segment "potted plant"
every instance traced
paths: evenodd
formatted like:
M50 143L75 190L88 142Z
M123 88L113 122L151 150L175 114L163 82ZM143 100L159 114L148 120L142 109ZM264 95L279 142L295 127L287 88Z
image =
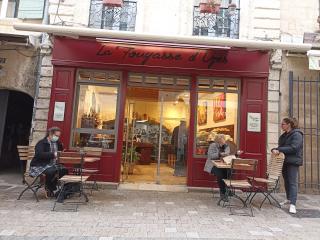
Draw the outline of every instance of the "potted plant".
M217 13L216 14L220 12L221 2L221 0L212 0L211 2L212 10L213 8L213 13Z
M230 15L233 15L235 13L237 6L235 3L230 3L228 6L228 11Z
M127 149L127 153L125 148L123 148L122 154L123 170L124 172L128 172L129 175L132 175L133 173L134 167L136 163L136 162L140 160L140 152L139 154L136 150L136 147L132 146ZM132 161L131 158L131 153L132 155ZM127 155L127 156L124 155L128 154ZM126 158L126 162L125 160Z
M212 13L213 10L211 5L210 5L208 0L201 0L199 5L200 11L200 13Z
M200 11L200 13L219 13L221 4L221 0L201 0L199 5Z
M108 7L122 7L123 5L123 0L103 0L103 5L107 6Z

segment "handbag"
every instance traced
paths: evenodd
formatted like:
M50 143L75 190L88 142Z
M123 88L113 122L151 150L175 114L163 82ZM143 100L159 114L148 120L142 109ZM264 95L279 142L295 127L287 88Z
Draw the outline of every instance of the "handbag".
M214 166L211 159L207 158L206 162L204 166L204 171L211 174L211 171Z

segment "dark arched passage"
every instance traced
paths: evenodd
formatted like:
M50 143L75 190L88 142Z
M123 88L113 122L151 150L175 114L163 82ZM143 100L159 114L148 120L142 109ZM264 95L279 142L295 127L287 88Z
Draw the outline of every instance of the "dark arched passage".
M0 90L0 172L9 171L19 171L20 165L17 150L17 145L28 145L29 141L29 136L30 132L33 108L33 98L26 94L21 92L3 89L4 90Z

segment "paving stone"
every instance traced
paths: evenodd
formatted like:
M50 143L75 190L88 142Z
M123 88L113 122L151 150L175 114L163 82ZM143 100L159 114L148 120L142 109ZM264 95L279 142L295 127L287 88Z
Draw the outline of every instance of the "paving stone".
M250 234L254 236L272 236L274 235L270 232L266 231L249 231Z
M186 232L187 238L199 238L199 234L196 232Z
M273 227L269 227L269 229L273 232L282 232L283 230L281 228Z
M172 233L177 232L177 229L173 227L169 228L165 228L165 232L168 233Z
M9 236L13 235L15 231L13 230L5 230L7 229L3 230L0 232L0 236Z

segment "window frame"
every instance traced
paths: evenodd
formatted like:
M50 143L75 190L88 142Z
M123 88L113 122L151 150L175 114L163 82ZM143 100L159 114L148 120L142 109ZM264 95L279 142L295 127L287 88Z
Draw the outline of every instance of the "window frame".
M200 13L200 9L198 5L193 6L192 32L192 36L199 36L223 38L239 39L240 35L240 0L239 0L237 6L236 10L234 15L224 17L227 15L228 7L226 6L220 6L220 13ZM209 27L209 25L204 26L196 24L198 18L199 23L205 20L208 24L214 22L215 24ZM225 27L226 19L229 27ZM219 27L219 20L223 27ZM237 24L236 28L231 26ZM198 30L198 34L196 34L196 29ZM202 34L202 32L206 32L206 34ZM221 30L224 33L220 33ZM211 21L210 19L215 19ZM212 30L215 28L213 32ZM235 21L235 23L232 22Z
M108 7L103 5L102 0L90 0L89 16L88 27L91 28L110 30L121 31L125 31L134 32L136 28L137 16L138 8L138 4L137 0L125 0L123 1L123 5L122 7L118 7L110 8L112 11L112 22L109 27L106 17L107 9ZM124 14L126 14L129 16L128 11L124 11L122 10L127 8L125 7L134 8L135 12L133 12L134 20L134 24L130 25L128 20L125 22L121 22L121 20ZM99 13L99 19L95 21L95 17L92 17L94 6L96 4L98 4L98 9L97 13ZM119 21L118 26L113 26L115 21L114 20L114 14L116 10L119 11ZM126 27L124 30L122 27L122 23L126 23ZM101 7L99 6L101 1Z
M120 104L121 99L120 95L122 87L122 80L123 76L122 72L116 71L101 70L89 69L78 69L76 75L76 91L73 102L73 106L75 106L73 110L72 117L72 123L69 143L70 149L75 149L80 148L74 145L74 135L78 133L84 133L95 134L100 133L98 134L114 135L115 139L114 144L114 149L106 149L102 148L103 152L109 152L113 153L117 152L117 148L119 128ZM116 93L117 99L116 109L115 122L115 126L114 130L93 129L89 128L76 128L76 124L78 115L79 103L80 103L79 99L80 87L84 85L89 86L113 87L117 88L117 95ZM80 71L95 72L95 73L99 72L108 73L106 72L118 73L120 77L119 83L115 83L107 82L92 80L80 80Z
M197 126L198 120L198 113L197 108L198 110L199 93L226 93L224 94L230 93L234 93L238 94L237 115L237 126L235 129L237 132L236 143L237 141L237 147L239 147L240 140L240 136L241 116L240 114L241 110L241 79L235 78L226 78L212 77L199 76L197 77L196 92L196 100L194 122L194 132L193 137L194 137L192 153L193 158L197 158L198 159L203 158L207 158L207 154L205 155L200 155L196 154L197 140L197 134L198 130ZM224 80L224 89L216 89L212 88L212 84L210 84L210 88L206 89L202 88L199 88L199 80L204 78L206 79L210 79L210 81L219 80ZM227 87L227 82L228 80L237 81L238 85L238 89L236 90L228 90Z

